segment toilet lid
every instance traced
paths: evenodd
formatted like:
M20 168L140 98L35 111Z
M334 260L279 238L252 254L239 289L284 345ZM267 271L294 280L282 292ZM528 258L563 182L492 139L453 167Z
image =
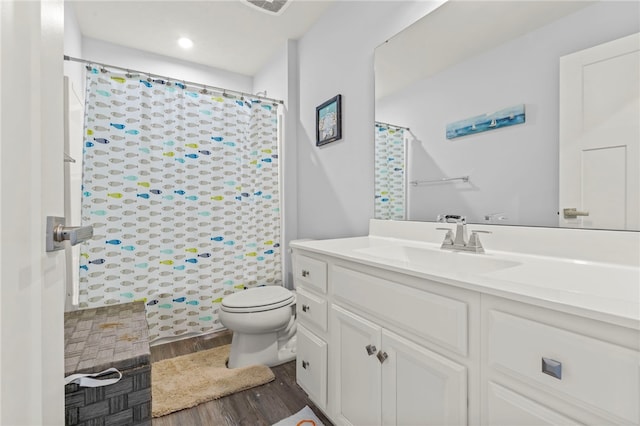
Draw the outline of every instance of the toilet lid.
M230 295L223 298L221 305L222 309L235 312L248 311L262 311L270 309L275 309L286 305L293 301L294 297L293 293L284 287L274 285L272 286L266 286L258 287L238 292Z

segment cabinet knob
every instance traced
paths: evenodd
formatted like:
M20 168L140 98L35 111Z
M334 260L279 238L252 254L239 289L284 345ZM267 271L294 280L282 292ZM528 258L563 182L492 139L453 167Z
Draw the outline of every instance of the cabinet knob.
M378 355L376 355L381 364L385 362L388 357L388 354L385 352L381 351L376 354Z
M558 361L548 358L542 357L542 372L556 378L560 380L562 379L562 363Z
M310 366L310 363L308 361L304 361L303 359L302 363L302 367L305 369Z
M302 276L304 277L306 277L310 276L310 271L306 270L302 270Z
M302 310L303 312L307 312L310 311L310 306L309 306L305 304L302 305Z
M376 353L377 349L374 345L368 344L365 348L369 356L373 355Z

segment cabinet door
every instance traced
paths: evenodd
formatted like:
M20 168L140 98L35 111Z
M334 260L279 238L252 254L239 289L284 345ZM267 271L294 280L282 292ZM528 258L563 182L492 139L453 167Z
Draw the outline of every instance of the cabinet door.
M333 399L333 417L339 425L362 425L373 426L381 424L381 386L380 363L376 355L380 347L381 328L376 325L333 304L331 310L332 336L330 351L332 355L331 376L332 380L330 394Z
M383 424L388 425L416 426L435 425L467 425L467 372L465 367L390 332L382 329L382 350L387 356L382 365L382 406Z
M327 344L300 324L298 324L297 333L297 352L296 369L297 383L306 391L310 398L316 405L322 409L326 409L327 381Z

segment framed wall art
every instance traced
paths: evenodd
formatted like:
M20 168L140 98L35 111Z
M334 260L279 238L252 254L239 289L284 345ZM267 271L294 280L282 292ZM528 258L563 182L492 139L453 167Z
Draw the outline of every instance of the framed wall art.
M339 94L316 107L316 146L321 146L334 141L341 139L342 134L341 105L341 95Z
M500 128L525 123L525 104L520 104L507 108L503 109L493 113L489 113L447 124L446 129L446 138L451 139Z

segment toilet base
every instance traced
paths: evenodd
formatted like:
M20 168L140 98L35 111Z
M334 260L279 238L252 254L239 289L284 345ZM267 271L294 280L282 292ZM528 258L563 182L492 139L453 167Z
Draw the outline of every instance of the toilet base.
M253 365L265 365L271 367L276 366L295 359L296 355L296 335L291 336L285 343L278 339L279 332L259 334L244 334L234 332L231 347L228 363L227 364L228 368L238 368Z

